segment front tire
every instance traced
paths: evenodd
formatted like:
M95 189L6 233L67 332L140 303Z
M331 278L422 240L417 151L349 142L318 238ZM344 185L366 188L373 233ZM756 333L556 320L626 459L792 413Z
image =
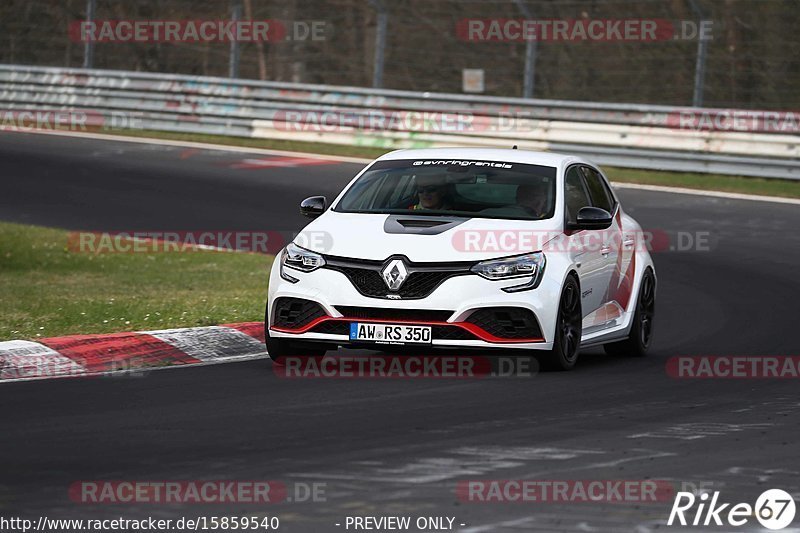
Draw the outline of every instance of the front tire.
M582 329L581 293L575 276L569 275L566 280L561 294L556 325L553 348L543 362L544 367L551 370L564 371L573 369L578 359Z
M653 328L653 321L655 310L655 297L656 287L655 276L649 267L643 275L630 333L627 339L613 343L605 344L604 349L606 354L614 356L624 356L641 357L645 356L652 342Z

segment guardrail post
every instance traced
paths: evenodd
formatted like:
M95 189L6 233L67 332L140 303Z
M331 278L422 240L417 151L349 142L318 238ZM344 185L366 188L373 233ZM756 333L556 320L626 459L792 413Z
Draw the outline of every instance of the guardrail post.
M703 27L702 23L705 18L704 13L695 0L690 0L690 7L694 12L698 19L698 42L696 58L693 95L693 107L702 107L704 95L704 82L706 67L707 45L707 40L703 34L701 29Z
M94 42L92 38L87 38L84 44L84 50L83 67L88 69L93 68L94 58ZM86 17L85 21L90 22L95 18L96 0L87 0Z
M383 84L384 58L385 52L387 25L388 27L388 13L382 0L370 0L371 5L376 9L377 17L376 38L375 42L373 78L372 88L381 88Z
M230 44L229 67L229 78L239 78L240 46L238 39L233 39ZM233 0L231 6L231 20L237 22L241 20L242 12L242 5L241 0Z
M706 66L707 46L707 41L699 35L698 40L697 57L696 59L693 98L693 107L703 107L704 87L704 82Z
M525 68L524 73L523 94L523 98L533 98L535 83L535 71L537 40L527 40L526 45Z
M535 69L537 50L537 39L526 39L525 61L522 98L533 98L535 86ZM515 0L516 4L526 19L531 19L532 15L528 7L524 4L522 0Z

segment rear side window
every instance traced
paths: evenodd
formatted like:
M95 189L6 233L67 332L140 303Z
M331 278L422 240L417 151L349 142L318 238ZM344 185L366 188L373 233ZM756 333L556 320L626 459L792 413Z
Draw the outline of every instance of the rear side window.
M587 187L591 196L592 205L603 209L613 214L614 206L614 200L601 175L596 170L589 167L583 167Z
M567 221L571 223L575 223L580 209L592 205L583 182L583 178L577 166L573 166L567 170L565 181L565 196L567 217Z

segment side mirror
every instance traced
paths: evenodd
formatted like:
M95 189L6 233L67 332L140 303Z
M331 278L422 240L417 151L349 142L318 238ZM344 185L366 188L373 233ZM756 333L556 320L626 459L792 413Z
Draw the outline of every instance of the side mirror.
M326 196L312 196L303 200L300 205L300 211L302 215L311 218L315 218L321 215L325 210L327 206Z
M568 224L568 229L579 230L599 230L606 229L611 226L613 220L611 214L602 208L592 207L584 207L579 210L576 218L576 222Z

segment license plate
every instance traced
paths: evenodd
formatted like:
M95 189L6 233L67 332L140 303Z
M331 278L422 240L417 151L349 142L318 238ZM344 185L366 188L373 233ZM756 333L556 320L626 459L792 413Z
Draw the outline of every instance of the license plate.
M381 343L400 343L404 344L408 343L427 344L431 344L431 327L427 326L405 325L378 324L374 323L350 323L350 330L349 339L352 341L363 341Z

